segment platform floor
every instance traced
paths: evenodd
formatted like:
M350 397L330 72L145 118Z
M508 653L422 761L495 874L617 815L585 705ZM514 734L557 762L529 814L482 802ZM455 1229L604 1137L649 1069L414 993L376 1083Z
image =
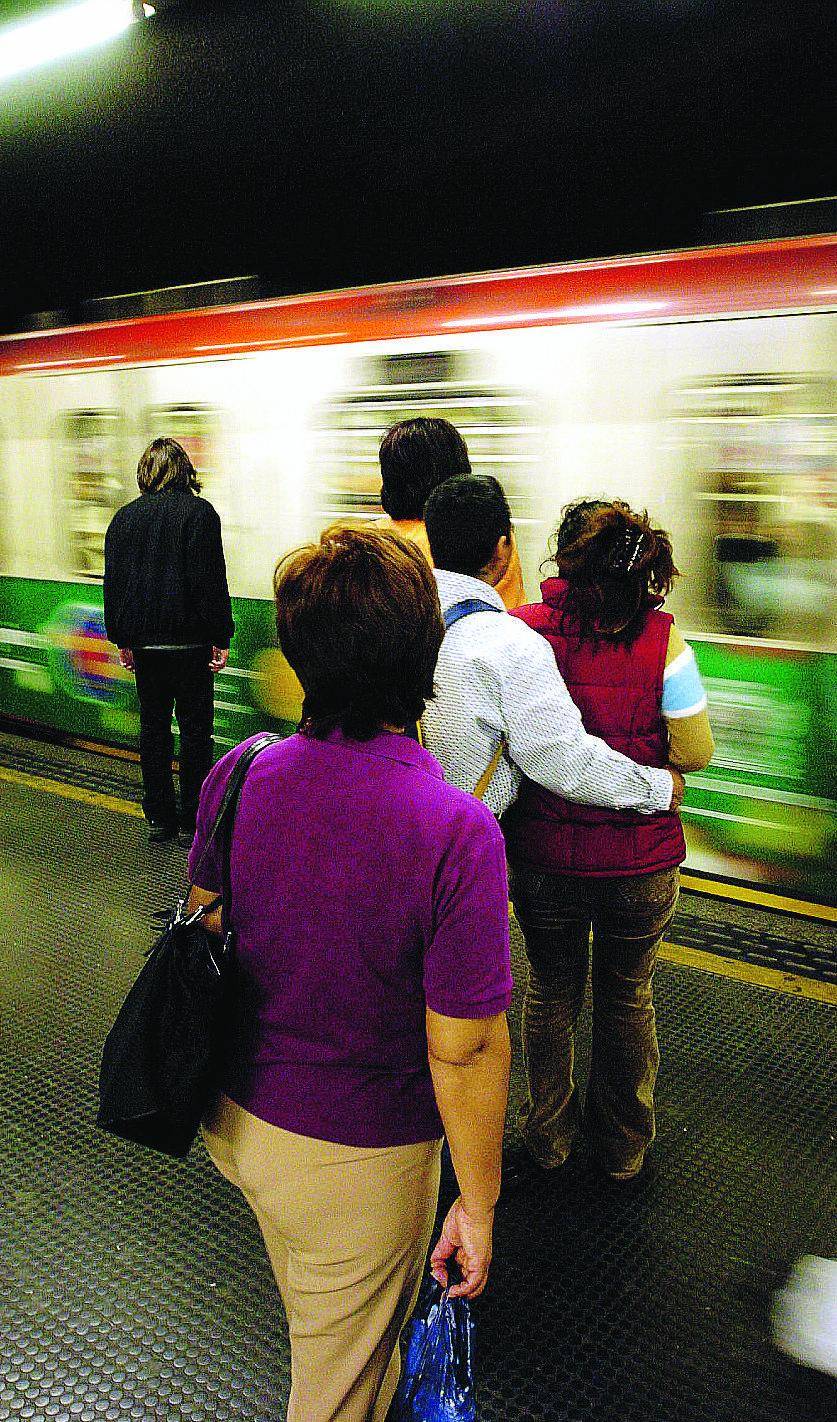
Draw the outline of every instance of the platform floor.
M0 1419L151 1419L170 1422L275 1422L284 1415L288 1384L288 1334L252 1216L197 1147L183 1164L152 1156L103 1136L93 1126L100 1044L149 940L150 914L173 900L183 882L185 851L177 845L149 848L139 818L71 797L83 759L78 753L46 748L47 767L32 764L0 782L0 983L3 989L0 1070ZM663 1058L658 1090L659 1134L648 1173L629 1186L607 1185L592 1174L582 1154L553 1179L513 1179L498 1208L493 1271L488 1292L475 1307L480 1422L817 1422L835 1416L835 1385L778 1355L769 1342L769 1297L798 1253L836 1254L834 1071L837 1060L837 1014L825 1003L667 961L657 971L656 1001ZM743 932L808 942L798 920L769 914L770 930L748 921ZM515 1148L514 1113L523 1091L519 1050L515 1057L508 1143ZM525 968L516 934L514 1040ZM833 949L833 925L819 925L813 937ZM94 758L97 793L107 792Z

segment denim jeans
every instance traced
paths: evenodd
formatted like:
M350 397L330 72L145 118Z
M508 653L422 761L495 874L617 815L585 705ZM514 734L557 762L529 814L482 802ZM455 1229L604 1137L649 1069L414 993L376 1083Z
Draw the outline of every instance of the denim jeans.
M679 872L676 868L643 875L600 878L548 873L512 865L511 890L515 914L524 937L530 973L523 1006L523 1045L528 1091L519 1122L524 1142L532 1155L546 1169L562 1164L568 1155L581 1125L579 1094L574 1078L575 1031L587 984L591 928L593 949L593 1017L591 1066L584 1111L584 1129L600 1167L616 1179L636 1175L655 1133L654 1088L659 1061L651 983L661 938L674 913L679 890Z

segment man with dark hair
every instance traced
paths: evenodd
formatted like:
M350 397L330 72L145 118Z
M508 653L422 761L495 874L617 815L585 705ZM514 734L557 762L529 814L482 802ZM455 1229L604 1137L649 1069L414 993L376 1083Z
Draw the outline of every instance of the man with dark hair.
M384 435L379 451L382 479L381 502L386 516L378 522L380 527L388 526L421 548L428 560L432 560L423 518L424 507L431 492L440 484L451 477L470 474L471 467L467 446L460 432L444 418L416 417L397 423ZM521 565L512 533L512 550L508 565L497 589L506 607L513 610L525 601Z
M386 433L381 443L379 454L382 478L381 505L393 521L421 521L425 504L432 489L449 477L472 472L466 443L457 429L444 418L417 417L399 422Z
M154 439L140 458L137 473L140 496L116 512L105 537L104 614L108 638L118 646L121 665L135 673L140 712L140 757L143 781L143 811L151 826L150 842L164 842L181 833L192 839L201 786L213 763L214 674L226 667L229 644L234 630L218 514L206 500L196 496L201 488L187 452L174 439ZM180 733L180 814L179 818L172 774L173 743L170 723L174 711Z
M636 764L584 730L580 715L563 681L548 643L518 618L508 616L497 588L509 565L513 550L510 508L497 479L462 475L440 484L427 499L425 521L447 633L437 662L435 699L428 704L423 719L425 744L441 763L447 780L465 790L484 787L483 800L499 818L515 801L522 775L575 802L652 813L678 807L683 795L683 779L676 772Z

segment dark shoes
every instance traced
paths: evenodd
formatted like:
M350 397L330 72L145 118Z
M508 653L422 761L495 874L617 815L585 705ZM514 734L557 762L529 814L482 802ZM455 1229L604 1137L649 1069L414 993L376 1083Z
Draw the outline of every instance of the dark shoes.
M502 1182L501 1190L503 1195L511 1194L532 1183L555 1179L562 1175L570 1157L552 1167L546 1167L534 1158L521 1141L503 1151Z
M191 845L195 835L196 826L194 821L168 822L160 822L149 820L150 830L148 838L150 844L161 844L177 839L184 844Z
M575 1142L564 1160L550 1166L543 1165L531 1154L521 1139L504 1150L503 1157L501 1199L535 1184L563 1180L575 1175L580 1153ZM622 1172L609 1171L588 1146L586 1154L589 1168L605 1187L612 1187L614 1194L629 1196L653 1183L657 1173L656 1159L647 1156L635 1168Z

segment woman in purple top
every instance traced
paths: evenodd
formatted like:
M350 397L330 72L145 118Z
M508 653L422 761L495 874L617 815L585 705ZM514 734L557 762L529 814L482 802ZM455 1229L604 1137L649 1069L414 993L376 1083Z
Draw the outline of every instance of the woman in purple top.
M262 752L250 769L241 795L231 848L231 921L236 934L239 990L223 1095L205 1124L205 1142L219 1170L242 1190L258 1219L287 1312L291 1345L290 1422L384 1422L399 1373L398 1337L415 1301L437 1206L441 1136L446 1132L461 1193L447 1216L431 1262L435 1277L447 1283L447 1260L454 1254L463 1276L452 1292L475 1298L486 1285L508 1084L509 1042L505 1014L511 994L504 842L493 816L478 801L445 783L435 758L402 732L419 718L430 695L443 628L433 574L420 550L387 532L336 528L281 561L274 578L279 643L306 693L300 733ZM190 868L197 864L240 747L216 764L203 788ZM193 899L206 903L221 887L220 865L210 849Z

